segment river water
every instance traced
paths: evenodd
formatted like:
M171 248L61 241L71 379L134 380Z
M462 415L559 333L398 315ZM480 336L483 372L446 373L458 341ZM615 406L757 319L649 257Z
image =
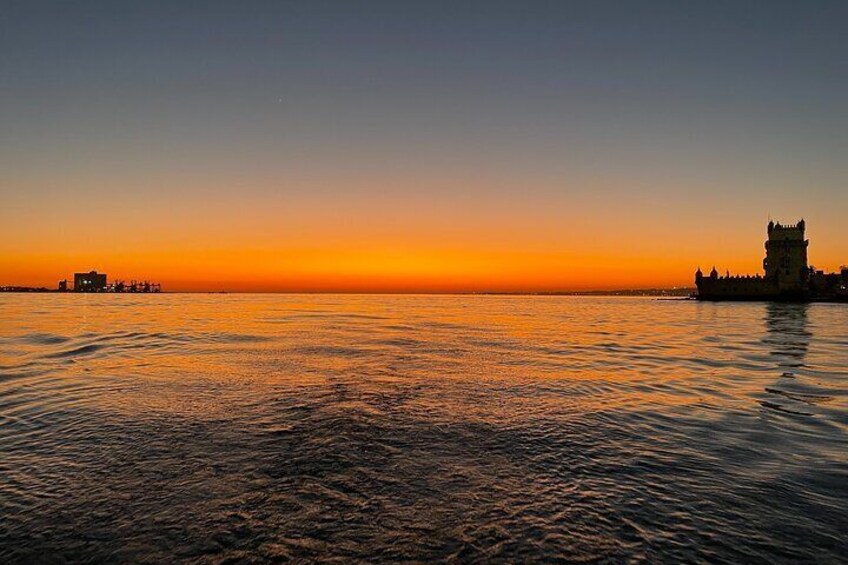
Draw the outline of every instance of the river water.
M634 298L330 295L0 295L0 562L222 562L399 560L477 562L579 561L724 562L846 562L848 549L848 305L716 304Z

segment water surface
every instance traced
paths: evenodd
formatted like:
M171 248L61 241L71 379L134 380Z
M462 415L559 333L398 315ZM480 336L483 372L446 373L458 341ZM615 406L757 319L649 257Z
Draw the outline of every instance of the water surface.
M193 562L319 560L507 561L846 562L848 551L848 310L845 305L715 304L628 298L445 296L221 295L0 295L0 561Z

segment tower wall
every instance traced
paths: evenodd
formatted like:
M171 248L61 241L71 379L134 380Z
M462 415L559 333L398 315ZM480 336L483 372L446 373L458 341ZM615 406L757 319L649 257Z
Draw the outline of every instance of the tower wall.
M765 278L776 282L781 290L801 290L806 286L809 274L807 255L808 240L805 239L805 224L803 220L797 224L790 226L784 226L770 222L768 229L768 239L765 244L766 254L764 261Z

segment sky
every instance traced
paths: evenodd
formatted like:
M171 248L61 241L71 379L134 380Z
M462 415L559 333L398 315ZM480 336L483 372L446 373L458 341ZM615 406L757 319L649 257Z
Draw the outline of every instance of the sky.
M158 279L166 290L435 292L580 290L691 285L696 267L760 273L767 220L807 220L811 264L832 271L848 261L844 223L848 206L848 43L844 36L848 2L619 1L236 2L56 2L5 0L0 15L0 284L54 285L76 271L99 270L114 278Z

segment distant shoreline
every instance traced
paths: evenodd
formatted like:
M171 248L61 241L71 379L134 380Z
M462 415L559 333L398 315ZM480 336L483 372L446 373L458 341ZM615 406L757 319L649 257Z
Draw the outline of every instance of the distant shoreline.
M44 294L42 293L79 295L88 294L226 294L334 294L365 295L454 295L469 296L473 295L482 296L591 296L646 297L690 297L695 290L694 288L648 289L595 290L583 291L465 291L425 292L401 291L397 292L385 291L163 291L159 293L127 292L118 293L110 292L86 292L64 291L40 287L0 286L0 293Z

